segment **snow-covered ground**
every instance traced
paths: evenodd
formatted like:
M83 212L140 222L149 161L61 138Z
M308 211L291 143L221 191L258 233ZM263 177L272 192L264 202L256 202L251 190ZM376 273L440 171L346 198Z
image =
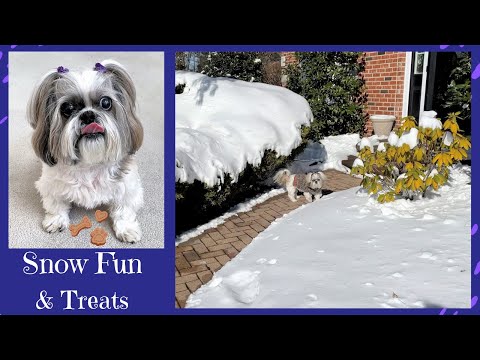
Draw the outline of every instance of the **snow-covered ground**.
M176 85L185 84L184 93L176 95L176 180L190 183L197 179L211 187L223 183L224 174L230 174L234 181L247 164L259 165L266 149L275 150L278 155L289 155L301 142L300 130L302 125L308 125L314 119L310 107L304 98L285 88L266 84L246 82L229 78L213 78L195 72L176 71Z
M277 220L239 254L218 271L210 281L189 297L186 307L233 308L417 308L427 307L470 308L470 234L471 202L470 167L460 166L452 169L448 185L429 193L427 198L418 201L398 200L392 203L380 204L357 188L331 194L300 208Z

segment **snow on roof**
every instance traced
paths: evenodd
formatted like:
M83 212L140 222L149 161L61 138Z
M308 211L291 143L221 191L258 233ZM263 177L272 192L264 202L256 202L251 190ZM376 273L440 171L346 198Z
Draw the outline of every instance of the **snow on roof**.
M236 181L241 171L245 169L247 163L259 165L266 149L274 150L279 155L289 155L301 142L300 130L302 125L309 125L313 118L309 104L303 97L283 87L259 83L254 83L228 78L214 78L198 73L176 70L175 85L185 84L184 93L176 95L176 181L192 183L196 179L210 186L221 184L224 180L224 174L229 174Z

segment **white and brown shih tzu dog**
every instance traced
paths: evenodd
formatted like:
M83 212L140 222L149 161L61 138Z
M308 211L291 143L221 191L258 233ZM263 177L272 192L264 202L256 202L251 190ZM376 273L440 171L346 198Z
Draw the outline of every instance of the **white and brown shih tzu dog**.
M318 172L303 174L291 174L288 169L282 169L277 172L273 179L275 183L285 188L291 201L297 201L297 190L303 193L308 202L312 202L312 195L317 200L323 196L322 190L324 181L326 180L326 175L322 172Z
M46 74L35 89L28 106L29 121L34 130L32 142L36 154L43 162L42 175L35 185L42 198L43 206L46 212L42 225L47 232L61 231L68 228L70 207L74 204L90 210L101 205L109 205L114 233L119 240L132 243L141 240L141 231L137 218L137 211L143 206L143 191L134 154L141 146L143 139L143 128L137 116L135 107L136 91L131 78L123 66L113 61L108 60L96 64L93 69L82 71L70 71L62 66Z

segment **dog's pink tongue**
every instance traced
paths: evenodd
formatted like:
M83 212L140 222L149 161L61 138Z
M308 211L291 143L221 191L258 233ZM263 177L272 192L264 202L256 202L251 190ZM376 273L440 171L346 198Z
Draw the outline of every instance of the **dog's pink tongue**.
M98 123L92 122L83 128L81 132L82 132L82 135L87 134L100 133L104 133L104 128L100 125Z

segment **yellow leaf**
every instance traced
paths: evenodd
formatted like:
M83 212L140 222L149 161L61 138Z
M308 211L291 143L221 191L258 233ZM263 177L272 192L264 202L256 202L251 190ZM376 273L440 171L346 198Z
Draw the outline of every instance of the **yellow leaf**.
M395 189L395 193L397 193L397 194L401 192L403 184L403 182L404 181L400 180L396 182Z
M408 170L414 169L413 168L413 163L409 162L405 164L405 168Z
M431 185L433 181L432 177L428 177L426 181L426 186L430 186Z
M447 130L451 128L452 122L451 123L450 119L448 119L444 122L443 127L446 131Z
M458 131L459 128L457 124L452 124L450 128L450 129L454 136L455 135L456 135Z

